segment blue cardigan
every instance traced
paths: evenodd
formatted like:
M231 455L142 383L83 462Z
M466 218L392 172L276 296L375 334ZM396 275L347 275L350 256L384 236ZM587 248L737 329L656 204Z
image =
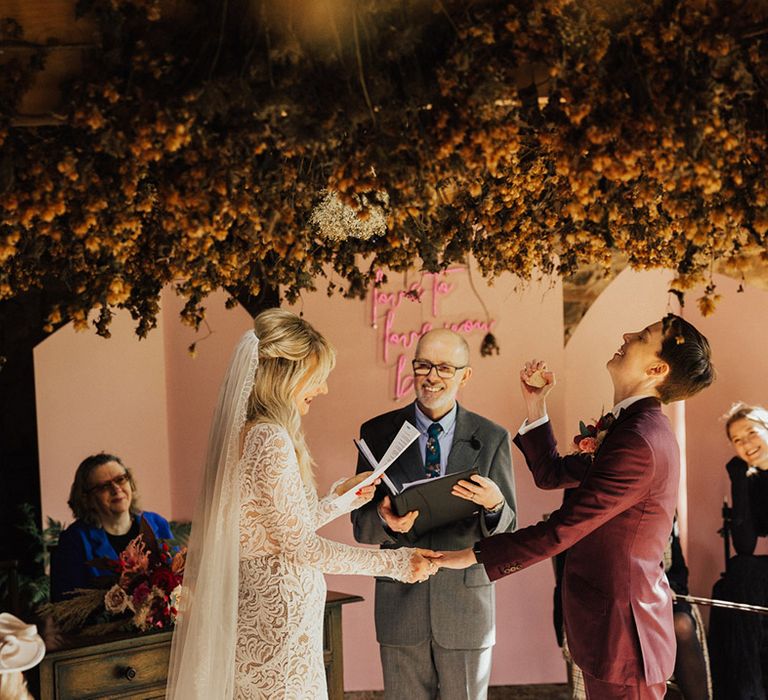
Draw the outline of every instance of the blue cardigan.
M118 556L103 528L89 525L77 520L60 534L58 545L53 553L51 561L51 601L56 602L67 598L67 592L80 588L92 587L94 577L106 575L104 571L87 565L86 562L102 557L114 559ZM167 520L158 514L146 511L135 516L136 521L143 516L158 539L171 539L172 535Z

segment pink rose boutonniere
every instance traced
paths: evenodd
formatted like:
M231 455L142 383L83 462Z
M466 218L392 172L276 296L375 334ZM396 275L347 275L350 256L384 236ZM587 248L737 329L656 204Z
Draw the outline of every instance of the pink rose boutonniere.
M574 442L577 454L585 454L591 456L596 452L606 435L615 422L616 418L611 412L602 415L595 423L585 424L583 420L579 422L579 433L574 438Z

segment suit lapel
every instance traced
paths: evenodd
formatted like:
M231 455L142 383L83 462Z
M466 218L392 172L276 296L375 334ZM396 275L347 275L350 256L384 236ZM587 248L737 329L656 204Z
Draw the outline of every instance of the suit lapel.
M476 423L468 412L458 405L453 441L446 467L446 473L456 473L467 470L473 467L482 448L482 439L478 436ZM419 448L419 441L415 440L386 473L399 487L404 483L426 478L424 460ZM415 404L411 403L395 414L390 430L379 445L379 452L375 455L380 458L406 420L416 426Z
M459 405L457 409L457 413L453 441L446 468L446 474L464 471L473 467L482 447L482 441L476 434L477 427L471 415Z

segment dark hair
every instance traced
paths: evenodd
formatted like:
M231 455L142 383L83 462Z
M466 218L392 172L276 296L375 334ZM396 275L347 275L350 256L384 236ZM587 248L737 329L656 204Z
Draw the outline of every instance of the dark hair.
M662 320L662 345L659 357L669 365L670 371L666 379L657 389L659 397L664 404L689 398L711 384L715 377L715 371L711 361L711 352L708 340L691 324L675 314L669 313Z
M91 473L97 468L111 462L115 462L124 468L128 476L132 491L132 498L130 508L131 515L137 515L140 511L136 495L136 484L132 474L119 457L104 452L92 455L83 460L78 467L71 488L68 504L75 518L93 526L99 527L101 523L97 510L93 506L88 482Z
M725 421L725 428L728 439L731 440L730 431L730 426L738 420L746 419L759 424L768 430L768 411L761 406L751 405L742 402L738 402L733 404L726 414L722 417Z

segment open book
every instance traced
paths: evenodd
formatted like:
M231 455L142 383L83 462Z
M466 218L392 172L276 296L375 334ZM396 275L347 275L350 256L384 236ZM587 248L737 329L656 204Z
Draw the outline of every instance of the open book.
M456 522L475 515L480 509L477 504L452 494L453 487L459 480L469 480L473 475L478 474L477 468L460 472L448 473L443 476L424 479L404 484L400 492L391 497L393 509L398 515L402 516L411 511L417 510L419 514L414 523L412 530L408 533L409 539L414 540L433 529Z
M380 461L376 459L366 444L364 440L354 440L355 445L368 462L373 470L369 476L358 484L356 489L351 489L340 496L336 502L340 505L351 505L352 501L356 498L355 491L373 483L380 477L387 484L388 488L393 489L395 485L384 474L385 470L394 463L420 434L417 428L409 422L405 421Z
M479 472L475 468L438 477L431 477L404 483L400 489L385 475L384 470L391 465L420 434L416 428L406 421L379 463L363 440L355 441L356 446L374 471L361 485L371 483L379 476L390 491L393 510L397 515L402 516L411 511L418 510L419 514L412 529L405 537L413 541L431 530L473 516L479 512L479 505L451 494L453 486L460 480L466 480Z

